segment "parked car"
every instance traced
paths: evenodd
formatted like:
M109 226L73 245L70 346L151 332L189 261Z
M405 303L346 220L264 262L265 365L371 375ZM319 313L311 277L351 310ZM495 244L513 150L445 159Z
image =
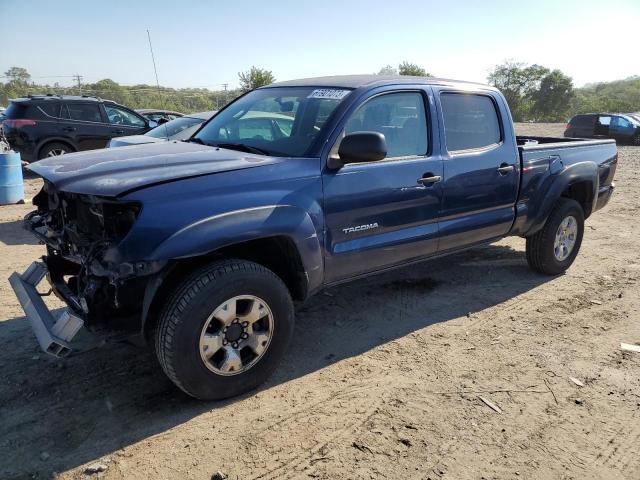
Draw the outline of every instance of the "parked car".
M33 199L37 209L26 217L25 226L48 247L45 256L22 274L14 273L10 280L44 351L63 356L71 350L70 341L82 325L98 334L122 329L152 344L165 374L186 393L205 400L233 396L256 387L274 371L294 333L294 300L301 302L324 288L511 236L526 237L526 259L534 271L550 275L562 274L574 262L582 243L585 219L606 205L613 193L617 156L615 141L516 136L505 97L494 87L432 78L364 76L316 78L278 83L254 90L234 101L213 117L187 142L167 142L73 154L34 163L27 168L44 179L43 190ZM44 277L68 308L54 318L35 288ZM265 108L272 115L290 118L292 128L274 130L244 119L263 116Z
M169 140L185 140L191 137L203 123L214 115L217 111L210 111L195 113L183 116L162 124L142 135L127 136L114 138L110 140L108 147L116 147L158 142Z
M640 146L640 121L632 115L626 114L613 114L603 113L601 114L582 114L576 115L570 120L565 129L564 136L572 138L612 138L624 143L629 143Z
M104 148L111 138L126 135L143 134L158 124L146 119L132 110L111 101L94 97L80 96L63 96L43 95L11 100L2 123L3 130L12 148L20 153L23 160L30 161L79 151Z
M136 109L135 111L143 116L149 120L155 121L159 124L167 122L183 116L185 115L179 112L166 110L150 109Z

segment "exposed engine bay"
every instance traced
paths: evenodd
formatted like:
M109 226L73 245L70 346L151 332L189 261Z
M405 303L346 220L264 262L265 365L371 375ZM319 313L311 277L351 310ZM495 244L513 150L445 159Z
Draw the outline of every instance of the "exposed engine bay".
M127 319L140 314L140 299L144 293L145 282L139 276L150 273L144 269L148 265L123 262L118 246L131 229L141 209L140 204L107 198L58 191L53 185L45 181L44 187L34 198L33 203L38 209L25 216L25 225L47 248L47 254L43 259L47 267L49 280L53 292L83 318L87 327L94 330L103 328L120 329L127 326Z

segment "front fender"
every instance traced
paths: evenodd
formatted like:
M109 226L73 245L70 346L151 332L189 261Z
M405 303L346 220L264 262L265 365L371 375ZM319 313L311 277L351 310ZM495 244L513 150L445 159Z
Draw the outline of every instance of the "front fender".
M323 260L320 240L315 226L309 214L301 208L290 205L270 205L243 209L219 214L200 220L181 229L162 242L151 254L150 260L163 260L180 259L204 255L224 247L252 240L280 235L290 237L298 249L308 280L308 290L313 291L320 287L323 277Z
M593 162L580 162L558 169L554 166L554 162L561 162L559 158L549 158L547 170L543 172L534 172L529 179L523 177L522 196L517 205L517 218L512 231L514 235L530 236L542 228L558 200L569 187L578 183L587 182L590 186L585 205L585 217L589 216L597 199L597 193L599 185L598 166ZM540 162L536 165L531 165L532 169L540 168Z

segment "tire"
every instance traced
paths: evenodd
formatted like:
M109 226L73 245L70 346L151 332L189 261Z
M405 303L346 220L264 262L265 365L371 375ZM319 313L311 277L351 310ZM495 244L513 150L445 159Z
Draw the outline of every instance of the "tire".
M584 212L581 206L577 201L567 198L560 198L547 220L542 229L535 234L526 238L526 255L528 264L534 271L549 275L557 275L562 273L570 267L579 252L584 232ZM560 246L556 250L556 236L563 237L559 229L562 224L570 227L563 231L573 230L571 218L575 223L575 232L573 236L573 243L570 249L565 246L570 244L571 235L564 235L566 243L559 241ZM566 220L569 223L563 224Z
M264 382L274 371L282 357L293 334L294 312L291 296L286 286L276 274L261 265L252 262L233 259L215 262L195 272L178 287L163 308L155 335L155 348L157 357L166 375L185 393L202 400L216 400L235 396L253 389ZM239 320L248 319L255 309L255 317L265 315L253 323ZM237 312L231 315L231 304ZM223 323L227 315L230 323Z
M70 153L74 151L69 145L63 143L57 142L52 142L47 144L46 144L40 149L38 157L39 161L41 159L48 158L65 154Z
M635 146L640 146L640 133L638 134L636 134L633 138L631 144Z

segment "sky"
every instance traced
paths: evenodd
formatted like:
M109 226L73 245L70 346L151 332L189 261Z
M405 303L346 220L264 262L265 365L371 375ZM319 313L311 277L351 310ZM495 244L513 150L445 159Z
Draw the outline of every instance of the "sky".
M198 87L218 89L226 82L232 88L238 85L238 73L254 65L271 70L278 81L313 76L376 72L388 64L396 66L404 60L418 64L437 77L485 82L489 69L507 59L557 68L573 78L574 86L640 75L640 0L532 0L528 1L468 0L404 0L238 1L158 0L152 1L0 0L0 73L12 66L25 67L37 83L71 85L75 74L82 75L84 83L108 78L125 85L156 83L146 32L150 30L161 85L173 87Z

